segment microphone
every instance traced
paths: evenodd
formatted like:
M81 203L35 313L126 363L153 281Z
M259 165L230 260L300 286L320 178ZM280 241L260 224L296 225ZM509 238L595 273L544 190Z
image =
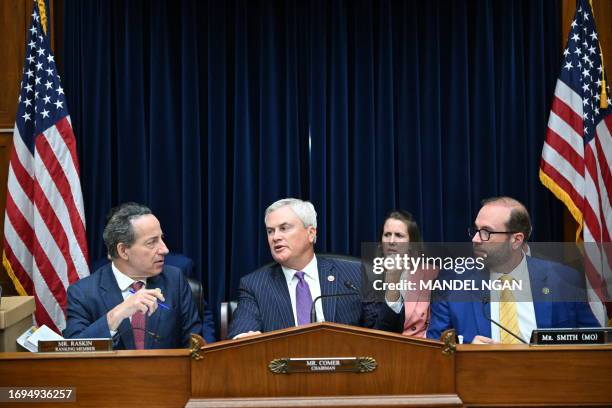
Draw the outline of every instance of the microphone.
M324 298L351 296L359 295L359 291L352 282L348 281L348 280L344 282L345 287L353 291L354 292L346 293L330 294L317 296L312 303L310 317L310 323L316 323L316 308L315 306L317 301Z
M486 319L514 337L524 344L528 343L519 336L506 328L499 323L489 317L487 317L486 311L485 309L486 305L490 303L490 300L488 296L484 296L482 299L482 311L483 315Z
M140 327L132 327L130 328L118 331L112 336L113 342L117 341L121 335L126 333L131 330L136 330L143 331L144 333L152 338L154 342L156 342L160 341L162 337L158 334L156 333Z

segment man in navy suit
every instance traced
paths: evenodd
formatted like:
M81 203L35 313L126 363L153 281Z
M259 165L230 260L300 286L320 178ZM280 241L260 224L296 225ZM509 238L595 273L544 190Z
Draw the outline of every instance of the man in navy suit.
M265 221L269 247L276 264L270 267L264 267L242 278L240 283L238 307L234 313L227 338L236 338L309 323L312 303L319 295L329 295L355 292L355 296L327 297L315 303L316 321L326 321L394 331L401 327L403 313L401 301L397 312L384 303L365 301L361 298L362 270L358 263L315 256L314 247L317 232L316 213L312 203L298 199L288 198L276 202L269 206L265 213Z
M184 348L189 346L191 332L200 334L202 329L196 306L193 302L190 287L179 268L164 265L164 258L168 251L159 222L147 207L134 203L125 203L111 211L103 235L111 263L104 266L87 278L78 281L68 288L67 326L63 333L65 338L97 338L114 337L114 349Z
M557 263L531 257L524 254L523 247L531 232L530 217L525 207L517 200L507 197L496 197L484 201L475 221L475 228L471 233L475 257L484 258L485 269L461 275L451 271L445 271L438 276L440 281L454 280L475 281L478 290L438 291L433 294L431 308L431 320L426 337L438 339L444 330L454 328L457 334L463 336L464 342L481 343L508 343L519 342L514 337L490 322L487 318L500 322L510 309L515 319L508 319L513 325L507 329L528 342L532 331L537 328L592 327L600 326L587 303L584 288L584 279L577 271ZM521 282L522 290L514 294L514 301L502 301L498 291L483 290L480 284L483 280Z

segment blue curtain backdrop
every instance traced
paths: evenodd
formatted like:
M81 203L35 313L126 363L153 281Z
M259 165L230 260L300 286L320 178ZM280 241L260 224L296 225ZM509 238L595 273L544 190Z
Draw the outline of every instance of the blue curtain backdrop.
M234 296L240 276L271 260L264 231L263 210L272 202L287 195L313 200L319 215L318 251L359 255L361 241L374 241L384 213L393 208L405 208L417 217L427 241L466 241L465 228L471 225L483 197L504 194L523 200L533 215L535 240L562 240L562 206L538 183L538 167L552 92L561 63L560 1L435 0L429 1L158 1L64 0L63 80L78 144L91 259L104 256L102 232L105 215L111 206L130 200L148 204L161 221L169 247L194 259L212 305Z

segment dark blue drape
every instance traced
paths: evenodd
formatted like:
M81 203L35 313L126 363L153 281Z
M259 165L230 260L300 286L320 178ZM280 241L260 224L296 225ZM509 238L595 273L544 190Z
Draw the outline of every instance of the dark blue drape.
M170 248L194 258L213 304L233 296L240 277L269 260L262 213L269 203L288 195L313 200L319 214L318 251L359 254L361 241L374 241L384 213L397 206L415 213L427 241L463 241L483 198L504 193L525 201L533 216L535 240L562 240L561 205L538 183L538 166L550 101L560 62L560 1L435 0L431 1L196 1L96 1L64 0L63 78L79 149L91 259L103 257L102 228L109 207L130 199L149 205L161 221Z

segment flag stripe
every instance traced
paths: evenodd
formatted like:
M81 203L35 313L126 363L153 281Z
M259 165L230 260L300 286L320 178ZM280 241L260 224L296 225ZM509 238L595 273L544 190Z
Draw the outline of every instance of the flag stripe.
M79 218L74 220L75 230L84 230L84 217L81 189L79 178L78 161L76 157L76 144L73 133L66 118L63 118L52 127L45 132L47 142L54 153L58 164L62 169L64 178L63 182L69 187L66 192L62 194L70 206L71 212L74 212ZM83 235L82 239L86 239Z
M576 150L580 151L581 149L583 131L582 122L582 118L572 110L573 109L569 106L562 100L558 96L554 96L551 111L555 113L554 117L558 120L563 121L563 125L567 125L569 127L573 130L580 140L577 142L581 145ZM551 127L550 122L549 123L549 127ZM551 119L553 116L551 113Z
M40 185L44 187L46 196L54 198L52 208L48 209L52 212L59 212L58 216L63 229L70 239L67 248L72 255L72 259L77 263L81 265L86 265L86 261L83 254L87 253L87 248L84 247L85 237L85 230L78 212L72 199L72 193L69 189L66 177L59 164L55 155L51 150L46 138L39 138L36 143L36 148L44 165L38 175L41 182ZM79 278L71 279L72 283ZM71 248L75 244L79 248ZM51 212L48 216L52 216Z
M561 79L559 79L556 84L554 95L566 105L571 108L574 113L582 120L583 114L582 97L569 86Z
M574 187L575 183L573 183L569 180L575 180L581 177L569 169L573 169L568 163L558 163L557 167L550 165L547 161L543 160L541 162L541 169L565 191L566 191L576 207L581 208L583 205L583 198L580 194ZM583 178L582 181L580 184L584 184ZM569 173L569 177L565 175Z
M39 184L35 184L36 193L35 196L35 204L48 232L45 237L41 240L47 244L47 253L51 252L55 255L49 257L54 259L53 263L57 270L66 270L68 277L68 281L73 282L78 280L78 275L70 253L70 242L65 232L61 222L58 218L53 208L47 199L45 194ZM58 268L60 264L57 261L57 255L58 251L65 262ZM58 277L64 274L58 271ZM37 177L42 181L45 177ZM52 242L49 242L44 238L51 239ZM52 245L54 243L57 245Z
M50 263L36 236L31 229L27 227L27 223L13 201L10 195L7 195L7 202L6 207L10 222L7 224L11 227L17 225L21 226L21 231L16 229L9 232L16 234L27 247L32 249L33 260L22 265L27 268L28 267L35 271L37 262L38 263L49 267ZM47 275L41 275L58 303L65 304L65 293L58 292L58 289L63 286L57 274L51 274ZM34 282L35 289L37 285L35 274L29 273Z
M574 128L561 117L552 112L551 113L548 125L548 129L560 137L564 139L568 146L571 147L572 151L579 155L584 150L582 132L576 132Z
M551 129L549 129L547 133L547 144L556 152L562 155L567 162L573 167L574 171L582 177L584 176L584 161L581 155L574 150L572 146L568 143L566 139L561 137L559 134Z
M5 256L9 262L9 264L11 267L11 271L18 280L27 293L33 293L33 283L31 278L26 271L22 266L22 262L18 260L18 259L10 245L6 245L5 248ZM31 255L24 246L22 242L20 244L16 244L16 246L22 250L22 252L27 252L27 254L21 255L21 259L25 262L25 259L32 259ZM9 218L5 222L11 223L10 222ZM15 240L11 241L15 246ZM10 227L12 228L12 224Z

